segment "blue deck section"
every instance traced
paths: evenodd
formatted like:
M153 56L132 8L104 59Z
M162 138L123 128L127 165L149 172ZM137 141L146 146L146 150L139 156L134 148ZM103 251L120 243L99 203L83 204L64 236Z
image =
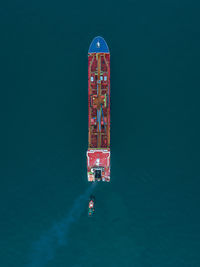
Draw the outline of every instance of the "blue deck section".
M109 49L107 44L105 40L103 40L105 39L99 36L98 36L96 37L95 37L91 43L89 48L88 53L109 53Z

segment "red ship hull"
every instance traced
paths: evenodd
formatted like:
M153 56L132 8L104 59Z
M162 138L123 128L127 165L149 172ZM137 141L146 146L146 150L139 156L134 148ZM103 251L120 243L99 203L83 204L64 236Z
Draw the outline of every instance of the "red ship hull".
M102 37L96 37L92 42L89 49L88 54L88 142L87 161L87 165L88 181L92 182L95 181L110 181L110 53L107 45L105 41Z

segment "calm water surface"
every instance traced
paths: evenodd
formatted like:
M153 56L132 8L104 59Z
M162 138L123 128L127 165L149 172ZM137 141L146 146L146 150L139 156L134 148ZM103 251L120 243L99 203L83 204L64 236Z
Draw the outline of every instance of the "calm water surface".
M96 2L74 1L12 1L8 3L1 3L0 13L1 103L1 143L0 196L0 267L38 266L61 267L98 267L102 266L127 267L200 267L200 241L199 188L200 184L199 153L200 149L199 140L200 133L199 120L199 87L200 37L199 4L195 1L150 1ZM87 51L92 38L98 35L103 36L108 43L111 53L111 101L112 183L97 186L94 190L96 197L96 216L89 220L87 216L87 191L88 186L86 173L87 127ZM34 246L39 249L33 254ZM78 200L81 193L83 202Z

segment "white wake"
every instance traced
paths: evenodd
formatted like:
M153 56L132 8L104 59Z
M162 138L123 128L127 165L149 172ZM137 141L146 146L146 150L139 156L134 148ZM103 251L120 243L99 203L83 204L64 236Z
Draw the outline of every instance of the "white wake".
M68 241L68 235L70 227L73 223L78 221L81 215L85 209L86 204L90 195L94 189L97 183L93 183L85 192L85 193L78 197L75 201L69 212L64 219L60 221L53 224L51 228L48 231L41 235L38 241L34 242L33 244L30 261L28 265L30 267L42 267L46 265L50 261L54 258L57 249L62 246L67 245Z

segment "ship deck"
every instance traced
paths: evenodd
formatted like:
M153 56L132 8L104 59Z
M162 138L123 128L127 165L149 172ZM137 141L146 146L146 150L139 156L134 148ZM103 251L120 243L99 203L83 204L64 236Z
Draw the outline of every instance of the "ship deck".
M110 53L108 52L94 52L88 54L88 112L89 112L88 116L89 136L88 135L89 143L89 148L109 148L110 144ZM88 51L93 51L94 49L92 45ZM105 44L103 49L105 51Z

